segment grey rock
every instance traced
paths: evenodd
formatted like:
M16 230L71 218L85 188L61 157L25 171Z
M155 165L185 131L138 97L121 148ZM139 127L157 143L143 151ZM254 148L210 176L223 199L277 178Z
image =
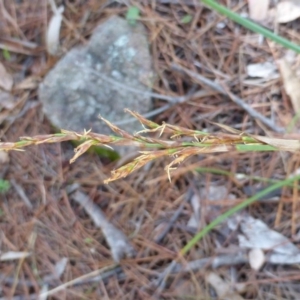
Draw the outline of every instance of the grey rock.
M146 93L151 91L151 83L153 79L152 63L147 38L147 34L143 25L139 23L135 26L129 25L127 21L114 15L104 23L98 26L94 32L87 46L74 48L65 55L46 76L43 82L39 87L39 98L43 105L43 111L55 127L82 132L91 128L93 132L111 134L110 129L97 117L101 115L112 122L119 121L131 117L123 112L125 107L143 114L151 109L151 97ZM121 127L131 133L141 129L138 122L134 122ZM137 94L119 85L121 85L143 92Z

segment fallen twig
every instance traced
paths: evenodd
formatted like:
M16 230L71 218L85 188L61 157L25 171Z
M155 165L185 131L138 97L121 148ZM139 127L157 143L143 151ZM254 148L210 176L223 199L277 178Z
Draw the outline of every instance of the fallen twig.
M123 257L133 257L135 253L133 246L129 242L126 236L118 229L106 219L105 215L100 208L93 203L86 195L79 191L76 191L71 197L84 208L87 213L92 219L95 225L101 229L109 246L111 250L112 256L115 262L119 262Z
M145 118L151 118L165 111L179 103L175 102L170 103L144 114L140 114ZM194 93L186 96L185 101L186 102L195 98L199 98L210 95L211 94L205 91L201 90L199 91ZM136 118L130 118L123 120L114 122L115 125L118 126L123 125L137 121L136 120Z
M224 266L230 266L247 263L249 259L245 253L233 253L235 254L216 256L218 257L209 257L197 260L192 261L185 264L178 263L176 260L173 260L167 268L160 275L156 280L156 281L152 283L152 287L157 287L155 295L157 298L160 295L165 287L168 277L172 274L181 272L185 272L197 271L205 267L218 268Z
M210 267L214 269L224 266L230 266L247 263L248 262L248 258L246 254L244 253L234 253L232 254L224 255L213 257L209 257L196 260L188 262L189 263L183 264L177 263L174 267L172 273L187 272L196 271L205 267Z
M82 282L83 281L93 277L98 276L106 271L114 269L116 267L115 265L111 265L98 270L96 270L84 275L69 281L53 289L46 292L40 294L39 297L44 297L52 295L69 287Z
M101 74L101 73L96 71L92 69L88 69L90 70L86 71L94 75L104 81L118 88L120 88L136 94L138 94L155 98L167 101L171 103L176 103L174 104L185 102L188 96L180 96L174 97L151 92L143 91L139 90L134 87L129 86L121 83L114 79ZM78 67L80 67L80 64L77 64Z

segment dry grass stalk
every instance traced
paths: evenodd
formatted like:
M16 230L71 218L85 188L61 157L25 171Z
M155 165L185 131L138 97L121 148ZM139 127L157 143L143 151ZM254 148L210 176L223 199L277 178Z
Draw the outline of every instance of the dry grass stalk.
M103 118L101 118L118 136L109 136L88 131L84 131L82 134L75 132L64 130L60 133L30 137L21 137L21 141L14 143L0 143L0 150L8 151L15 150L21 150L25 147L32 145L38 145L48 143L55 143L74 140L82 142L75 150L75 154L69 163L72 163L93 146L101 146L110 147L114 145L133 145L145 148L163 148L163 150L140 151L141 155L136 158L131 162L113 171L111 177L105 180L106 183L125 177L134 171L140 168L151 161L164 156L170 156L174 157L173 161L165 167L170 181L170 172L175 169L173 166L181 163L191 156L199 154L209 153L226 152L237 150L243 145L256 146L270 145L269 151L277 150L296 151L300 150L300 142L297 140L275 139L261 136L249 135L233 129L228 126L216 124L222 129L229 131L230 133L209 134L198 130L193 130L165 123L161 125L146 119L138 113L127 110L131 114L140 121L142 125L149 128L132 135L121 129ZM171 135L168 139L145 137L141 133L151 133L154 132L160 132L159 137L163 134Z

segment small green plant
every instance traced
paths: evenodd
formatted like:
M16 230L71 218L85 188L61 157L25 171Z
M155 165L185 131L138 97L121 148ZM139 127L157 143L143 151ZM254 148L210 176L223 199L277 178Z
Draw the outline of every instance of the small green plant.
M5 193L10 189L10 185L9 181L1 179L0 180L0 192L1 194Z
M130 25L135 25L140 16L140 11L138 7L134 6L130 6L127 11L126 15L126 19Z
M182 16L181 23L183 24L187 24L191 22L193 18L192 17L192 16L188 14L186 15L183 17Z
M84 243L88 245L93 243L93 239L89 237L88 237L84 239Z
M2 51L3 56L5 60L9 61L11 58L10 52L9 52L5 47Z

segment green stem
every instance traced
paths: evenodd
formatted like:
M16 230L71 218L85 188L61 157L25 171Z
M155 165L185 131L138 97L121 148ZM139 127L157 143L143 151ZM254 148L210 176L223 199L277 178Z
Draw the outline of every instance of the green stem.
M218 217L206 226L187 243L180 251L180 256L183 256L194 246L205 236L218 225L223 222L237 212L250 205L262 197L277 189L291 184L295 181L300 179L300 175L287 179L272 185L262 191L247 199L243 202L237 205L224 213Z
M292 42L278 35L256 23L248 19L241 17L241 16L222 5L218 4L216 1L212 0L200 0L203 4L212 9L224 15L230 19L243 26L244 27L249 29L257 33L261 34L265 37L270 39L281 45L298 53L300 53L300 46L299 46Z
M253 180L266 183L271 183L269 184L280 182L281 180L269 178L262 177L258 176L254 176L241 173L234 173L224 170L216 168L202 167L198 167L194 170L200 173L209 173L218 175L222 175L231 177L235 177L239 179L244 179ZM293 187L293 184L290 184L286 186ZM300 186L297 188L300 189Z

